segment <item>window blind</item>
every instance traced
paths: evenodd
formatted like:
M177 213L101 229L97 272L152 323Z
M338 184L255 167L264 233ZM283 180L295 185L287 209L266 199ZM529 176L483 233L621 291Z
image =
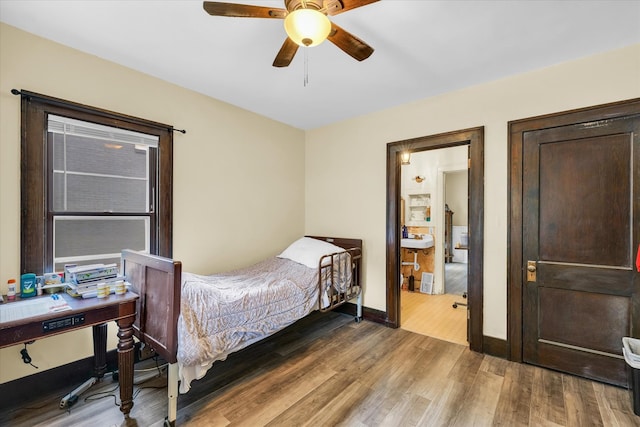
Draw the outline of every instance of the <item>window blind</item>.
M159 139L158 136L146 134L128 130L82 121L60 116L49 114L48 119L48 132L82 137L86 137L130 144L141 145L148 147L157 148Z

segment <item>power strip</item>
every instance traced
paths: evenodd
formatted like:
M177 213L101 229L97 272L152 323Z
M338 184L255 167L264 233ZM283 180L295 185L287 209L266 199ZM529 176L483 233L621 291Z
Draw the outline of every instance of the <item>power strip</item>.
M76 403L80 395L86 391L92 386L98 382L98 380L96 377L92 377L81 385L62 398L59 405L60 409L70 408L72 406Z

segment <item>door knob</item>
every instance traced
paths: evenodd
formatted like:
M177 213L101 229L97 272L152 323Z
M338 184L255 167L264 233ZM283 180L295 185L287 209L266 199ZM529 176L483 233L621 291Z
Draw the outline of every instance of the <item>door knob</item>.
M534 261L528 261L527 264L527 281L531 282L535 282L536 280L536 269L537 271L536 262Z

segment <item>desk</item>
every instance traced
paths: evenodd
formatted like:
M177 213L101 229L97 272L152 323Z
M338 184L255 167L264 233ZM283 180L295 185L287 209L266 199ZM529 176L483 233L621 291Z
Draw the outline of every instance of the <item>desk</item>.
M127 419L133 406L133 378L134 356L133 324L136 317L136 302L138 295L130 291L123 295L110 295L106 298L94 298L84 299L74 298L64 293L57 294L66 300L72 310L44 314L0 323L0 348L35 340L91 326L93 327L95 370L94 375L100 378L104 375L106 368L106 323L110 321L116 321L119 329L117 335L119 339L117 347L121 406L120 409ZM29 298L30 301L36 298L52 298L47 296ZM16 304L20 302L10 302L2 305Z

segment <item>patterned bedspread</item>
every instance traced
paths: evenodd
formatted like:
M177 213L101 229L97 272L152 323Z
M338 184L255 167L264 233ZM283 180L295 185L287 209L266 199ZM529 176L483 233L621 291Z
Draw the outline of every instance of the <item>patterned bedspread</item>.
M271 258L244 269L208 276L182 273L181 313L178 322L178 358L180 386L180 392L185 393L189 390L191 381L202 378L215 361L226 359L228 355L280 330L313 311L318 305L318 271L283 258Z

